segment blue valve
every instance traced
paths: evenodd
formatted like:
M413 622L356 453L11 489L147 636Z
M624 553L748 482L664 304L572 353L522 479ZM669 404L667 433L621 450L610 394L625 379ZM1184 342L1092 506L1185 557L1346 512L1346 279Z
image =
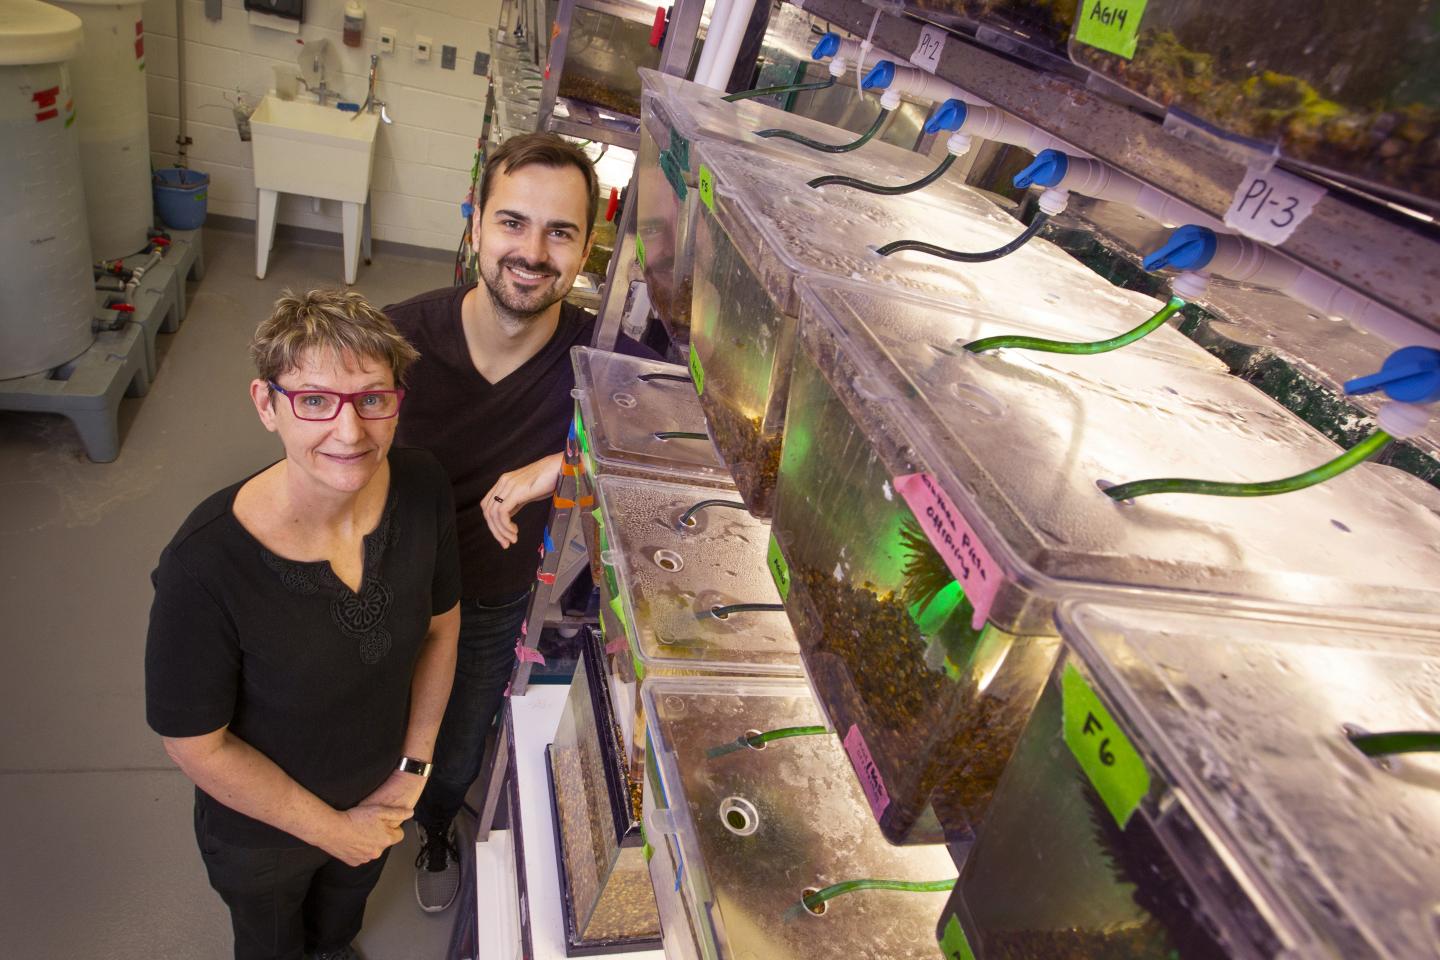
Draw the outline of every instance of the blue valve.
M1215 233L1208 228L1196 225L1186 225L1175 230L1164 245L1144 258L1143 267L1148 271L1169 267L1179 270L1200 270L1208 265L1216 254L1217 242Z
M862 82L862 89L888 88L894 80L895 74L895 64L888 60L881 60L867 73Z
M1037 154L1032 163L1016 174L1012 181L1014 186L1022 189L1037 185L1048 188L1058 185L1063 179L1068 170L1069 157L1062 152L1054 149L1046 149Z
M958 131L963 125L968 113L967 104L962 101L954 99L946 99L932 114L925 124L924 132L928 134L935 134L942 131Z
M815 46L811 55L813 60L820 60L828 58L832 58L838 54L841 48L842 42L838 33L830 32L825 34Z
M1395 351L1386 358L1379 372L1347 381L1343 386L1347 395L1366 394L1382 390L1390 399L1410 403L1430 403L1440 400L1440 350L1422 346L1410 346Z

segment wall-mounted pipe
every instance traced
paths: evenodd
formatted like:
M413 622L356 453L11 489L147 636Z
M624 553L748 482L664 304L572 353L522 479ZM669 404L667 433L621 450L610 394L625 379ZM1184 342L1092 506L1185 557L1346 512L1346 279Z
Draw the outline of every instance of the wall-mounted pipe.
M903 96L931 102L939 102L952 99L979 106L989 106L988 102L935 75L916 68L898 65L892 60L885 59L876 63L861 83L863 88L883 90L881 102L884 107L891 110L897 109Z
M1043 198L1049 194L1049 203L1058 212L1064 210L1070 192L1098 199L1127 204L1166 226L1187 223L1199 224L1214 230L1224 230L1219 221L1198 209L1115 169L1102 161L1074 156L1060 149L1051 148L1041 151L1033 162L1015 177L1014 185L1022 188L1036 185L1046 188Z
M711 73L719 48L718 38L723 34L734 0L715 0L706 34L706 41L702 46L694 77L695 82L704 84ZM717 42L710 42L713 37Z
M697 73L697 82L714 89L724 91L735 66L756 0L731 0L720 34L714 59L711 63L709 73L703 76ZM710 39L715 36L713 29L707 36L706 49L711 47Z
M956 99L948 99L933 111L924 128L927 134L953 131L946 147L952 154L962 155L969 150L972 137L991 140L1021 147L1035 154L1061 145L1073 150L1044 131L998 108L972 105Z
M1440 349L1440 334L1287 257L1275 249L1239 235L1219 233L1203 225L1185 225L1174 232L1166 244L1146 257L1143 264L1148 271L1169 267L1183 271L1172 285L1178 295L1193 298L1204 295L1210 274L1218 274L1237 281L1251 283L1280 291L1324 316L1339 317L1400 347L1417 345Z

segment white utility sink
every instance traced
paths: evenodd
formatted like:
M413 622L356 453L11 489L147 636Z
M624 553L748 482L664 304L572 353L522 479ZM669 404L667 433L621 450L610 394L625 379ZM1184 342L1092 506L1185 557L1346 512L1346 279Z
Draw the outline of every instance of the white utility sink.
M372 176L374 148L380 117L372 113L357 114L308 102L283 100L271 93L264 97L251 118L254 178L258 193L256 273L258 278L265 278L273 238L278 194L285 193L341 201L344 245L344 272L347 285L355 282L364 219L363 244L369 257L369 216L368 199Z

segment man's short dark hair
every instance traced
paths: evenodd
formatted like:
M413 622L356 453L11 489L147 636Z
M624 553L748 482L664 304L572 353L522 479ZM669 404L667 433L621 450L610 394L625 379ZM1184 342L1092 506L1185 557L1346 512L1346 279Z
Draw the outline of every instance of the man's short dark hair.
M535 132L512 137L501 144L485 163L479 186L477 216L485 210L495 171L502 171L508 175L521 168L537 164L557 169L572 166L582 173L587 184L588 202L586 229L587 242L592 232L599 202L599 182L592 162L580 147L550 132Z

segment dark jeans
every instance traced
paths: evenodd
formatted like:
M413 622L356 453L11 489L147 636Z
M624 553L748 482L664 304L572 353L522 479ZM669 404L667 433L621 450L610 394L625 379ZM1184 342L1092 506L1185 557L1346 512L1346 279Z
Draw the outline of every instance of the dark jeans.
M515 661L515 648L527 610L529 593L498 606L485 606L473 600L462 600L457 666L452 690L437 740L431 775L416 808L416 820L428 830L444 832L463 806L464 798L482 767L485 740L499 712Z
M301 960L308 952L338 950L351 943L361 930L367 898L380 877L388 853L367 864L352 868L316 847L250 848L233 845L207 831L202 809L197 804L195 818L196 838L212 885L231 911L236 960Z

